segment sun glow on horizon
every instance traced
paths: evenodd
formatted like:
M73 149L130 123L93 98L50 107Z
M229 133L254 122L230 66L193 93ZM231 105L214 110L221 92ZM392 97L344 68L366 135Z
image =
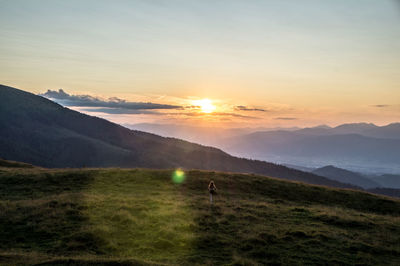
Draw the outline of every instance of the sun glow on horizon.
M206 98L207 99L197 100L193 101L193 104L199 106L201 111L201 112L206 113L212 113L216 108L216 107L212 102L211 100Z

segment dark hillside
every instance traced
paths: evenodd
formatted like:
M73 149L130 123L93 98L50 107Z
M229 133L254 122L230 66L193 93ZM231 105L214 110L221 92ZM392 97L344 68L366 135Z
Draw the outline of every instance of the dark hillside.
M14 161L10 161L6 160L0 158L0 167L17 168L34 168L34 166L30 164L23 163Z
M343 169L332 166L329 166L331 165L319 168L312 171L315 174L326 177L330 179L338 181L343 183L347 183L359 186L365 188L375 188L380 186L380 184L358 173Z
M376 176L371 176L370 178L381 185L382 187L395 188L400 189L400 175L386 174L382 174L384 175Z

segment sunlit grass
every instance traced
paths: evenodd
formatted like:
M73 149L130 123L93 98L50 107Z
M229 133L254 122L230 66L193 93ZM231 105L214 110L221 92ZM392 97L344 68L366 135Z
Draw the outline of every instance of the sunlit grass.
M89 219L93 232L98 236L105 240L104 246L106 250L111 250L115 256L130 257L145 259L151 258L157 261L167 261L176 260L180 257L184 257L189 251L194 238L191 228L194 222L191 211L186 205L178 186L171 182L169 173L164 171L130 171L102 171L100 177L90 185L88 192L90 196L86 198L88 206L86 213Z
M400 201L355 191L324 188L258 176L197 171L185 171L186 180L178 185L171 179L176 170L112 169L61 169L57 170L35 169L0 169L0 265L29 264L47 262L52 266L56 260L61 266L73 262L77 265L120 263L124 265L161 264L208 265L234 264L243 265L272 264L294 265L303 264L373 264L400 265ZM209 205L207 187L211 176L219 189L213 206Z

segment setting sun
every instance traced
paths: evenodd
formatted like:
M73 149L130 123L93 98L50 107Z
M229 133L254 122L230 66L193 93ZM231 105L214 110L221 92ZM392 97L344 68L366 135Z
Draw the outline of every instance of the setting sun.
M206 113L212 113L216 108L216 107L212 102L210 99L203 99L201 100L197 100L193 101L193 104L199 106L201 111L201 112Z

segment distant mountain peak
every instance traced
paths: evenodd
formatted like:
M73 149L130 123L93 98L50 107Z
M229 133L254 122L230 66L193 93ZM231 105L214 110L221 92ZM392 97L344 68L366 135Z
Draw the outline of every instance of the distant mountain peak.
M384 127L400 127L400 122L393 122L395 123L391 123L385 126L381 126Z
M372 123L361 122L359 123L350 123L342 124L334 128L334 129L347 128L375 128L379 127Z
M327 125L323 124L313 127L314 128L329 129L331 129L331 127Z
M333 165L328 165L324 166L317 169L339 169L341 168L336 167ZM344 169L340 169L342 170L344 170Z

